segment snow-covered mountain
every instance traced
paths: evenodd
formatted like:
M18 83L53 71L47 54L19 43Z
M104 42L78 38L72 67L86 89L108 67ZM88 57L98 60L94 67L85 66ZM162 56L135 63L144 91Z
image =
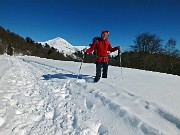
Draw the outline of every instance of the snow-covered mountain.
M81 50L86 47L83 46L74 46L69 43L69 42L62 38L58 37L44 42L38 42L41 43L43 45L45 45L47 43L50 47L54 47L54 48L58 49L58 51L62 53L66 56L67 55L71 55L77 51L81 51Z

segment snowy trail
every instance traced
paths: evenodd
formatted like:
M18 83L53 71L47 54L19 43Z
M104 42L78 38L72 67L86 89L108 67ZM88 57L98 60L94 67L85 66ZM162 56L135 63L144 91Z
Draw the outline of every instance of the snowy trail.
M180 118L179 118L157 104L127 91L125 86L121 88L115 85L108 83L104 78L99 84L77 81L75 72L69 68L58 67L44 62L30 60L23 58L10 57L4 60L9 63L5 74L3 74L0 83L0 97L1 101L0 106L0 135L47 135L117 135L121 134L132 135L180 135ZM89 76L81 76L85 78ZM117 77L116 81L119 81Z

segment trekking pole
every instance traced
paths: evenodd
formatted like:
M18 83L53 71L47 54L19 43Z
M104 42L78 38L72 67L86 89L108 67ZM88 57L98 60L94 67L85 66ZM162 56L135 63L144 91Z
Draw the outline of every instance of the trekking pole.
M122 53L120 48L119 50L119 54L120 60L119 58L120 62L121 72L121 76L123 80L122 68Z
M80 66L79 71L77 78L78 79L79 79L80 71L82 67L82 64L84 59L85 53L84 54L82 50L82 58Z

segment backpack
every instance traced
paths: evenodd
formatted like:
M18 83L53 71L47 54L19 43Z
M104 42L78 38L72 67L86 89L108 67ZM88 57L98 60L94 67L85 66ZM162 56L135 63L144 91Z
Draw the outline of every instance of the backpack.
M95 56L97 56L97 50L99 42L99 39L100 41L101 37L94 37L92 40L92 44L96 39L96 45L94 49L93 54ZM90 45L92 45L91 43Z

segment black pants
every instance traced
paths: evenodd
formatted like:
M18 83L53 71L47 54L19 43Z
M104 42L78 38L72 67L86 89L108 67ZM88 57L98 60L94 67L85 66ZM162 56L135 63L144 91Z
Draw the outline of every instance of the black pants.
M94 82L98 82L100 80L100 77L101 77L101 70L102 70L102 78L107 78L107 72L108 72L108 62L96 62L96 76L94 80ZM103 70L102 69L103 69Z

